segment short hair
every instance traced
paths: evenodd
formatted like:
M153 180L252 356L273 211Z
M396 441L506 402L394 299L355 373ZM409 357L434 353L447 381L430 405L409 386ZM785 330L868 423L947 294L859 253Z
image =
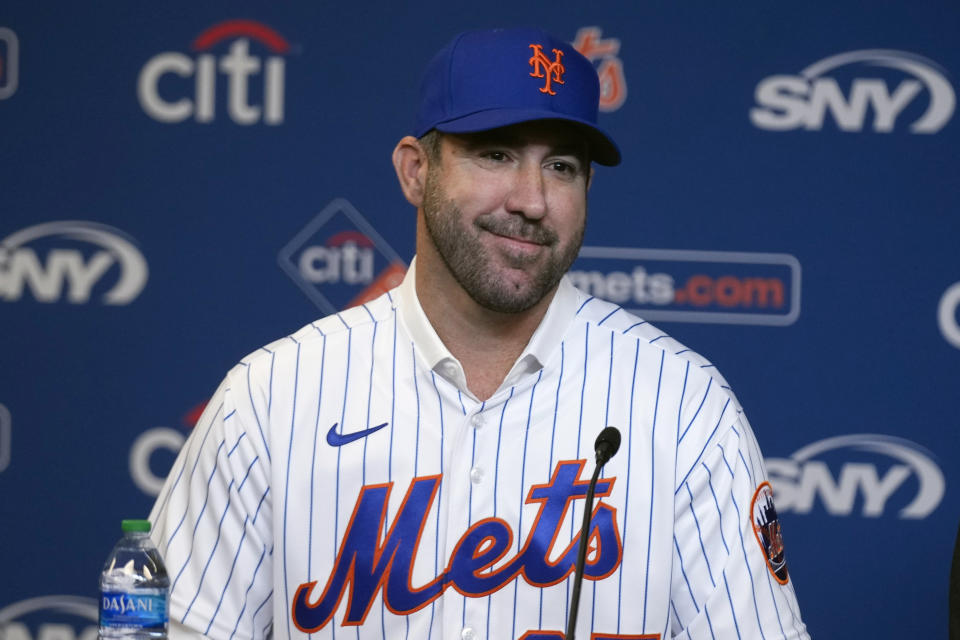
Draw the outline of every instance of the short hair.
M426 153L431 163L439 163L441 154L441 132L436 129L432 129L418 139L419 143Z

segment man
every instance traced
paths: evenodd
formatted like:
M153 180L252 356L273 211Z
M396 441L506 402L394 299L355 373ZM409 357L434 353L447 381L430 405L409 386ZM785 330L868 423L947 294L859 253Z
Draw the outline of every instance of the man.
M621 153L597 125L598 78L589 61L544 32L524 29L466 33L442 50L427 68L415 135L401 139L392 156L404 195L417 209L416 257L401 286L370 303L323 319L248 356L228 374L186 444L150 517L170 573L172 636L202 634L215 638L447 638L504 640L563 637L594 438L605 425L616 425L624 437L620 452L604 469L592 517L577 635L583 638L807 638L783 557L779 524L755 439L731 391L710 363L617 306L581 294L564 277L582 243L592 162L615 166Z

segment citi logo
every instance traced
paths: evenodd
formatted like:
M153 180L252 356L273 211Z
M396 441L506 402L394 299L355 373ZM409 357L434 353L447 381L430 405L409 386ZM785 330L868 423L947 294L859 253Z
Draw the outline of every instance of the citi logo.
M322 311L328 314L372 300L402 282L407 265L351 203L339 197L330 203L278 253L278 264Z
M156 497L160 492L175 459L186 439L184 432L194 428L206 407L206 402L202 402L188 411L181 419L182 430L161 426L148 429L140 434L134 441L129 452L128 463L132 481L146 495Z
M821 130L829 112L840 131L862 132L868 125L868 113L872 112L871 128L874 132L887 133L893 132L898 119L912 105L927 100L926 109L909 124L909 132L919 134L933 134L942 129L951 118L956 102L955 93L943 70L933 61L908 52L878 49L853 51L828 57L805 68L797 75L775 75L764 79L756 86L755 97L757 105L750 112L751 122L758 128L775 131L800 129ZM846 93L833 75L839 75L842 67L854 67L856 76L850 82ZM920 107L908 111L919 113Z
M910 500L896 512L900 519L924 519L939 506L945 491L944 474L928 450L908 440L879 434L854 434L825 439L808 445L793 453L789 459L769 458L766 463L780 512L810 513L818 497L827 513L837 516L851 516L858 504L863 517L879 517L888 512L888 502L897 495L897 502ZM828 458L834 463L831 468L823 458ZM835 475L833 470L838 468L839 474Z
M264 24L247 20L231 20L214 25L196 37L192 44L195 57L176 52L164 52L153 57L143 67L138 77L137 92L142 109L153 119L167 123L178 123L191 118L200 123L209 123L215 120L218 72L225 78L227 90L227 115L233 122L243 125L251 125L261 121L268 125L280 125L284 119L285 63L283 56L290 52L290 45L283 36ZM262 75L262 101L258 104L251 104L252 81ZM272 54L263 59L250 53L251 41L256 41ZM232 39L227 53L218 58L211 50L218 44ZM193 79L192 86L176 78Z
M102 296L102 303L110 305L127 305L135 299L145 286L148 276L147 262L131 240L120 230L98 223L82 221L57 221L32 226L13 233L0 241L0 301L15 302L21 299L28 290L37 302L52 303L63 299L72 304L89 303L95 284L109 280L110 272L119 272L116 281Z
M357 231L343 231L329 238L325 245L310 246L302 252L298 261L300 273L306 281L318 284L342 282L349 284L370 284L374 278L374 245L370 238Z

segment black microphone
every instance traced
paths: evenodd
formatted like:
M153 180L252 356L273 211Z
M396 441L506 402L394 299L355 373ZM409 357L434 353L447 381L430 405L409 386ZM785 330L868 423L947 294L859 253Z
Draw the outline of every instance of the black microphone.
M609 425L599 434L595 442L596 464L600 468L615 455L618 450L621 443L621 435L618 429Z
M585 563L595 488L602 468L618 451L621 441L621 435L618 429L612 426L607 426L601 431L595 442L596 466L587 492L582 526L579 543L578 558L576 564L575 575L565 640L574 640L574 633L577 617Z

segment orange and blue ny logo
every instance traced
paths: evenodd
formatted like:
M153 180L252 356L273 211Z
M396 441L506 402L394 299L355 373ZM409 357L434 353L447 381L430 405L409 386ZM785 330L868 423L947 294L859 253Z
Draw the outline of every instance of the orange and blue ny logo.
M531 77L541 78L545 78L545 84L540 90L540 92L552 95L557 95L552 87L552 83L564 84L563 77L565 69L561 61L563 53L560 49L552 49L555 56L553 62L543 53L542 45L532 44L528 46L535 52L528 62L533 68L533 72L529 73Z

